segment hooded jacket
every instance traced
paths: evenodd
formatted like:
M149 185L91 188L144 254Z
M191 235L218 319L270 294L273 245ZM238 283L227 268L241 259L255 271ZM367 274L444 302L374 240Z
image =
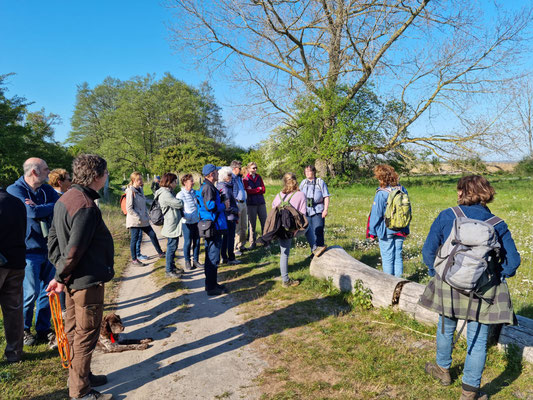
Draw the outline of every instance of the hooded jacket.
M26 253L34 253L47 254L47 240L44 236L41 227L41 222L49 228L52 221L54 206L60 196L56 192L49 184L44 184L38 188L35 192L32 189L26 182L23 175L13 184L7 187L7 192L21 200L26 209L27 219L26 235L25 239L26 247ZM35 206L25 204L25 200L29 198L34 202Z
M171 238L175 238L182 235L183 201L176 198L168 187L160 187L156 192L153 199L158 201L164 216L164 224L161 233L164 237Z

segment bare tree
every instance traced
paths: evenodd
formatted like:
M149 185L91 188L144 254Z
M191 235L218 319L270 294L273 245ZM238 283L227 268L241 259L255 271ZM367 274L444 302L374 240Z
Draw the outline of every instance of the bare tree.
M519 86L516 89L512 104L512 112L515 118L515 131L519 143L526 145L528 153L527 155L531 157L533 156L533 85L531 81L527 79L520 82Z
M297 128L297 117L293 101L302 96L314 96L322 112L322 125L313 144L320 159L320 146L336 122L336 118L363 87L371 81L380 95L397 100L400 106L382 141L365 145L365 151L381 154L391 151L402 152L412 144L419 145L440 156L454 153L458 147L466 151L485 142L494 121L488 120L481 124L472 107L480 96L493 94L509 79L518 73L515 67L524 48L523 35L532 21L532 7L511 13L495 4L489 15L484 13L488 2L467 0L303 0L172 0L167 4L175 10L175 23L171 28L174 43L180 48L195 49L199 63L215 68L227 68L239 82L249 84L249 105L265 117L276 115L284 124ZM423 115L429 122L436 118L457 118L457 126L431 132L413 128ZM346 88L345 95L335 107L331 107L331 96L340 85ZM318 160L317 167L327 166L327 160Z

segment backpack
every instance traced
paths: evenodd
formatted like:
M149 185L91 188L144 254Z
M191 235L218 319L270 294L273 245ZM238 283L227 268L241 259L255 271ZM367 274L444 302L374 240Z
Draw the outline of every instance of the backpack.
M149 213L149 218L152 224L157 225L155 226L160 226L164 224L164 214L157 199L155 198L152 203L148 215Z
M377 189L389 192L387 199L386 208L384 218L386 227L392 230L400 230L408 226L412 218L410 202L408 195L402 191L400 187L396 187L391 189L387 188L383 188Z
M473 297L475 296L492 304L494 299L487 299L479 293L493 281L493 265L498 263L500 246L494 226L503 221L501 218L494 216L484 221L468 218L459 206L451 208L456 217L449 235L438 251L434 263L434 268L441 282L441 291L443 281L462 294L469 296L469 301L466 313L468 317ZM457 341L467 321L465 321L453 344ZM444 314L444 304L441 296L442 311ZM442 328L444 333L444 321Z
M282 226L287 232L292 233L298 230L296 222L293 214L289 209L289 207L294 208L290 203L290 200L296 192L294 192L287 198L287 194L282 198L280 192L278 195L280 199L280 203L277 207L280 214L281 224Z
M120 207L124 215L127 215L126 197L126 193L123 193L120 198L119 201Z

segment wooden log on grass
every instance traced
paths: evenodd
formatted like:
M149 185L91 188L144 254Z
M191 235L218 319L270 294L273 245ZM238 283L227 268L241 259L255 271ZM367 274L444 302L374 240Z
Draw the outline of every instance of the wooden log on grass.
M346 292L354 290L354 283L358 280L362 281L364 287L372 291L372 304L376 307L385 307L392 306L407 313L420 322L434 324L438 323L438 314L428 310L418 305L418 301L426 286L421 284L389 275L368 266L352 257L341 246L331 246L319 257L314 257L311 262L310 271L312 276L326 280L331 279L334 285L342 291ZM498 344L500 348L512 344L518 347L523 360L533 363L533 320L518 315L519 326L503 326L498 337Z

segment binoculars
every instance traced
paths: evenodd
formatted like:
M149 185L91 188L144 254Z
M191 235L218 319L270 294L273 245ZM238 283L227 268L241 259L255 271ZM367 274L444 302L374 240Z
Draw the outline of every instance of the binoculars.
M309 207L313 207L314 205L314 199L312 198L306 198L306 206Z

